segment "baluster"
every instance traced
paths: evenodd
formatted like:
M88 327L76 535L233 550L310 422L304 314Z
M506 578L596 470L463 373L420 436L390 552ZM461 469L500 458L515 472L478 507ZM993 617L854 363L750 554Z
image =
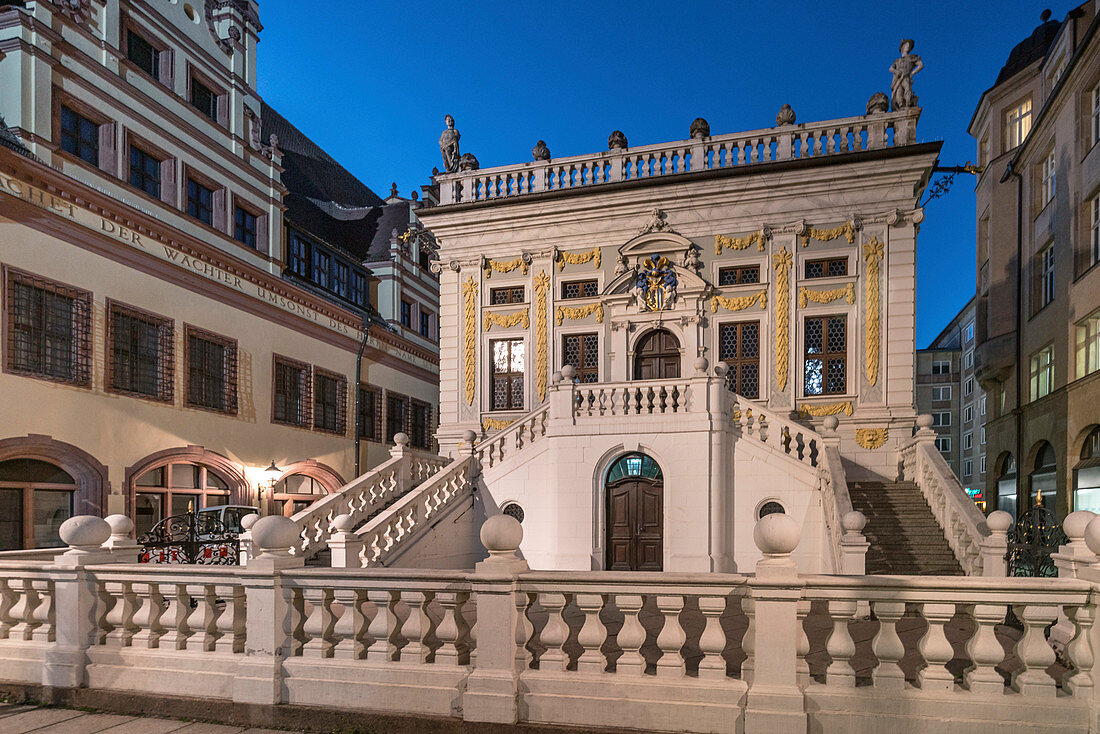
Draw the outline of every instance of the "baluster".
M108 597L114 602L104 620L110 629L104 637L103 644L108 646L121 647L129 645L134 629L127 629L127 625L132 625L132 621L136 607L136 599L132 593L130 582L105 582L104 586Z
M1017 616L1025 625L1024 633L1017 642L1015 650L1025 669L1014 676L1013 687L1022 694L1053 698L1056 694L1056 683L1045 671L1056 659L1055 653L1045 638L1044 629L1057 618L1057 607L1052 605L1028 605L1012 606Z
M905 683L905 675L899 664L905 653L904 645L897 632L896 625L905 613L905 602L874 601L873 606L874 612L880 623L880 628L873 642L873 652L879 663L874 669L872 675L875 688L887 690L903 690Z
M532 598L529 593L520 591L515 593L515 600L517 616L516 633L516 670L520 672L529 669L534 658L527 647L533 636L534 627L527 614Z
M329 657L330 647L328 640L334 620L331 608L334 594L333 589L325 588L317 592L303 593L303 608L304 622L302 623L303 641L301 653L303 657L320 658Z
M809 665L806 657L809 652L810 646L808 636L805 630L805 621L812 609L811 601L801 600L796 603L796 678L798 685L804 687L809 685L810 681Z
M605 597L599 594L576 594L577 605L584 615L583 625L578 635L578 642L583 649L577 661L577 672L601 673L605 671L606 662L600 649L606 637L607 631L599 616L600 612L604 605Z
M35 608L40 602L39 598L30 579L12 579L12 587L18 598L12 609L11 613L13 624L9 632L10 639L27 641L31 639L32 632L37 625L33 613Z
M423 663L428 662L430 650L425 641L429 633L430 622L425 609L434 597L434 592L403 591L400 596L409 608L409 615L401 627L399 633L407 642L400 652L400 661L405 662Z
M367 661L380 662L386 662L394 659L396 651L393 641L397 620L394 608L399 598L399 592L384 590L369 590L367 594L369 600L374 608L374 613L368 626L368 634L371 641L365 652Z
M834 626L827 640L826 650L831 659L826 675L827 684L831 686L844 687L855 687L855 674L850 662L856 651L854 642L849 632L848 623L854 616L856 609L856 602L847 600L832 600L827 603L828 612Z
M445 591L434 594L442 609L443 614L436 630L436 636L441 643L434 656L434 663L445 666L459 666L460 651L458 645L460 637L459 624L461 617L458 607L464 604L469 595L464 592Z
M213 587L208 585L201 585L188 590L195 606L187 619L188 628L192 631L192 635L187 639L186 649L197 651L212 651L216 629L215 625L217 613L214 596Z
M966 650L974 666L965 673L965 681L970 692L1002 694L1004 687L1004 680L994 668L1004 660L1004 651L995 634L995 627L1005 620L1005 606L994 604L978 604L971 607L968 611L977 623L977 630L967 642Z
M18 596L8 584L8 579L0 577L0 639L6 639L9 637L11 628L17 622L12 616L12 611L18 600Z
M753 672L756 642L755 601L751 596L746 596L741 599L742 612L747 616L748 625L742 641L742 649L746 656L741 667L741 679L751 686L753 679Z
M718 597L702 597L698 599L699 608L705 619L705 626L700 636L699 647L704 656L699 664L698 675L700 679L709 680L724 680L726 676L726 662L722 656L725 646L725 636L720 624L720 617L726 608L726 599L723 595Z
M1063 679L1063 688L1072 695L1084 701L1091 700L1093 685L1092 672L1095 662L1095 653L1092 649L1090 641L1091 629L1095 620L1095 606L1081 606L1079 607L1067 607L1065 611L1067 616L1076 626L1075 634L1066 647L1066 655L1074 669Z
M337 592L336 600L340 608L340 613L333 625L333 644L332 657L345 660L356 660L363 658L365 647L363 638L366 631L366 625L363 607L366 601L366 592L362 590ZM336 609L334 604L333 612L335 616Z
M686 674L685 663L680 651L686 640L686 636L679 621L678 617L684 606L684 600L682 596L657 596L656 601L658 608L664 617L664 623L657 639L657 645L663 653L657 662L657 677L680 677Z
M217 638L215 644L215 651L227 653L243 653L245 638L245 616L243 612L244 596L244 588L239 586L216 586L215 590L216 594L224 603L224 608L217 618L216 622Z
M546 651L542 653L539 663L540 670L565 670L569 662L569 658L562 648L568 637L569 630L562 617L563 610L566 605L566 595L559 593L544 593L539 595L539 604L547 611L548 619L546 624L541 633L541 642L546 647Z
M122 644L140 648L152 649L158 648L163 632L161 621L164 611L164 601L159 591L159 585L155 583L134 583L132 596L136 602L129 604L129 619L123 618L122 624L127 634Z
M31 632L31 639L43 641L54 641L54 611L53 582L47 579L33 581L32 585L41 602L33 608L32 617L35 625Z
M190 612L190 597L187 593L185 584L163 583L159 585L160 596L169 604L160 617L163 630L159 642L159 649L178 650L186 649L187 640L191 633L187 623Z
M954 616L955 608L953 604L937 603L927 603L923 605L922 614L928 624L928 629L919 644L919 650L924 659L926 666L920 672L918 677L921 689L925 691L942 690L950 691L953 687L954 679L952 673L946 669L946 663L953 658L953 649L944 632L944 625Z
M643 675L646 670L646 661L640 652L640 648L645 643L646 633L639 620L639 615L644 603L644 597L640 595L615 595L615 606L623 613L624 619L623 625L617 636L617 643L622 653L616 663L616 672L620 674L633 675Z

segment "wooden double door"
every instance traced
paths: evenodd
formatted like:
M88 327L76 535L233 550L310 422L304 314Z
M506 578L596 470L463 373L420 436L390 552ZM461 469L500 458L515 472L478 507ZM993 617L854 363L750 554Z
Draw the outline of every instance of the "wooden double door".
M657 329L643 337L636 347L634 355L634 380L676 379L680 377L681 352L679 342L673 334L664 329Z
M637 571L662 571L663 565L663 482L637 477L629 477L607 485L607 550L606 569L616 571L622 570Z

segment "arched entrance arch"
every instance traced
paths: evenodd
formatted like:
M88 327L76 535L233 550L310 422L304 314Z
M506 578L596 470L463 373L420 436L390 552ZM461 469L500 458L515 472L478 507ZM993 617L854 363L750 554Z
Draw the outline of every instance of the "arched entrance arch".
M680 341L667 329L659 328L648 332L640 337L634 349L633 379L638 380L675 379L680 377L681 364L682 358Z
M1080 459L1074 466L1073 479L1074 483L1073 500L1072 510L1088 510L1100 513L1100 424L1088 430L1079 453Z
M995 467L997 486L997 509L1007 512L1012 515L1015 520L1017 516L1017 471L1015 459L1011 453L1005 452L998 457Z
M344 481L337 471L326 465L315 460L307 460L288 465L273 483L272 500L274 504L271 512L290 516L321 498L338 490L344 485Z
M640 452L630 452L613 462L605 477L606 517L606 548L605 569L612 570L659 571L663 569L663 474L661 468L653 458Z

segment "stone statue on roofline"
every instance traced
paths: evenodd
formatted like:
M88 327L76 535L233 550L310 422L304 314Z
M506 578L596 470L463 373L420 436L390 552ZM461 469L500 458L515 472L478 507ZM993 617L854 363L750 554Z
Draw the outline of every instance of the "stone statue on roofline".
M445 117L445 123L447 127L443 132L439 140L439 145L447 173L452 173L458 170L461 157L459 147L460 133L455 127L455 123L454 118L448 114Z
M920 57L912 53L915 42L911 39L904 39L900 45L901 56L893 62L890 68L893 77L891 85L891 96L892 106L894 111L918 106L918 98L913 92L913 78L923 67L923 63Z

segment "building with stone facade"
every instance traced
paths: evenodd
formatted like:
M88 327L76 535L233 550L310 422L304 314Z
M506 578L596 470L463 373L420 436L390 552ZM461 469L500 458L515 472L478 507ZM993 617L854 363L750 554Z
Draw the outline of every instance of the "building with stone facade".
M257 94L257 45L261 30L257 2L153 3L124 0L33 1L0 4L0 113L6 120L0 152L0 261L3 267L3 327L0 393L5 417L0 434L0 547L40 547L57 543L57 525L71 514L129 513L142 531L166 515L212 504L261 504L265 512L292 513L384 459L394 433L405 432L424 449L430 448L437 403L438 363L434 340L395 328L370 298L372 273L364 264L384 217L414 221L408 203L383 201L269 106ZM422 309L432 309L433 281L420 264L400 261L393 267L418 283ZM274 462L280 471L272 477L262 471Z
M1100 299L1100 139L1100 21L1095 2L1085 2L1057 21L1045 14L1032 35L1014 47L994 84L981 96L970 125L983 169L977 184L977 229L976 378L987 394L987 495L992 506L1014 512L1041 502L1061 516L1075 509L1100 510Z
M927 348L918 350L916 364L917 378L916 401L918 413L931 415L937 436L936 445L966 490L980 507L985 509L986 440L984 423L987 407L984 391L978 385L974 375L975 355L975 299L971 299Z
M791 514L803 530L798 562L808 570L835 570L839 521L832 490L821 483L826 464L856 482L893 482L915 427L914 296L917 233L924 214L916 205L938 155L939 143L917 143L915 99L896 87L894 112L885 93L872 96L866 115L801 124L785 105L771 128L712 136L707 120L694 120L685 141L630 147L623 132L613 131L604 152L555 159L541 140L528 163L481 169L475 156L460 153L451 126L440 141L448 171L436 177L438 204L417 213L439 242L441 393L439 445L446 454L478 441L485 510L523 517L525 557L537 568L733 571L759 558L750 536L756 519L773 511ZM905 47L895 67L913 70L915 58Z

